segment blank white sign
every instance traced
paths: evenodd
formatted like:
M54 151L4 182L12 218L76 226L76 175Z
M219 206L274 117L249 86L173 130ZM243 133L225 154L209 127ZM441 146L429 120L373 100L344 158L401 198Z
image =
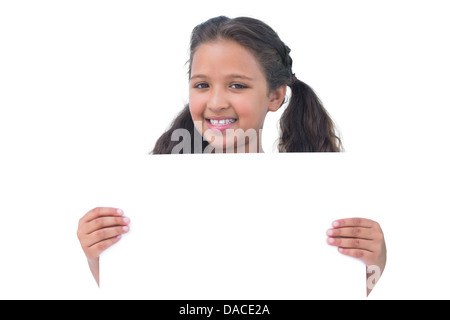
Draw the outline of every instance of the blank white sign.
M156 299L365 299L365 266L361 261L341 255L336 248L326 244L326 231L336 219L363 215L363 167L361 161L350 154L275 153L271 154L175 155L152 155L112 162L105 166L101 195L101 205L122 208L131 221L130 231L116 244L101 255L101 291L110 298Z

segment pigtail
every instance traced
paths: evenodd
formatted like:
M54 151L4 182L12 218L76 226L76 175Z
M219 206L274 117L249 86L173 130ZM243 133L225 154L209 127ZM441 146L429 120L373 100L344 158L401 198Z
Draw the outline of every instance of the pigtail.
M193 121L189 109L189 105L186 105L184 108L173 121L168 130L160 136L150 154L172 154L175 147L180 144L179 140L173 138L173 134L175 130L185 130L186 134L186 138L190 139L189 144L190 142L190 148L182 148L174 153L202 153L205 148L208 144L205 140L204 142L200 133L195 129ZM202 143L199 146L194 144L199 141Z
M336 134L334 123L311 87L294 77L290 85L292 94L288 105L281 117L280 122L280 127L279 152L337 152L342 151L341 140Z

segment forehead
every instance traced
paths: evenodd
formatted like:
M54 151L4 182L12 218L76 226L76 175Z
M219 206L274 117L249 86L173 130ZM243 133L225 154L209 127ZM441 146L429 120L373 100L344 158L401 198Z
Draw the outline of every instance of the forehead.
M234 41L230 40L217 40L212 42L208 42L200 45L196 50L192 58L191 67L191 74L200 73L204 74L208 73L221 74L225 74L242 73L249 76L258 77L264 77L264 76L259 63L251 51Z

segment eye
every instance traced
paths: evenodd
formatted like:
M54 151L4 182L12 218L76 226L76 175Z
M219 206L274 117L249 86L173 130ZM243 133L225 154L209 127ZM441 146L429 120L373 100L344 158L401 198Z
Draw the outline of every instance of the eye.
M195 85L194 84L194 88L202 89L209 88L209 85L206 83L199 83Z
M234 89L244 89L249 88L245 85L236 83L234 85L233 83L230 87Z

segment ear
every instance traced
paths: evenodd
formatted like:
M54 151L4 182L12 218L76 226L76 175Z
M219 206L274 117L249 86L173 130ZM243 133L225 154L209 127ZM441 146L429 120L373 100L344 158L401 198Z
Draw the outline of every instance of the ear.
M281 106L282 105L286 95L287 86L288 85L284 84L274 91L272 91L269 95L269 104L268 111L276 112Z

